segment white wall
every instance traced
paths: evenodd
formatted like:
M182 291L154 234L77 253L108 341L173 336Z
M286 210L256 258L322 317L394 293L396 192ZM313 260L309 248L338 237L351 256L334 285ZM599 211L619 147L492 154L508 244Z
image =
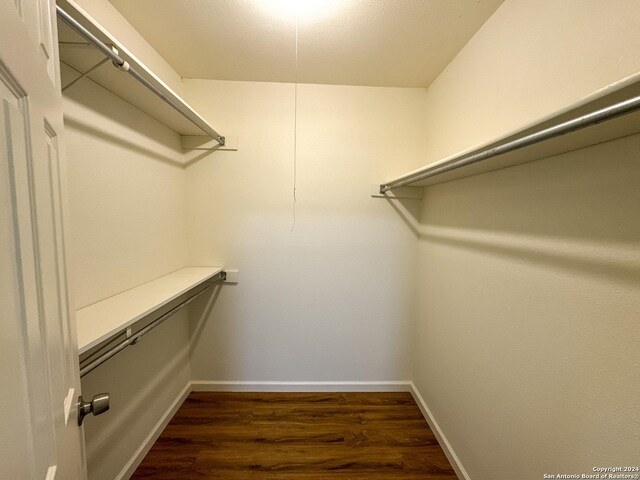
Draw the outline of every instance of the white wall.
M592 466L633 464L639 450L640 394L637 379L639 361L638 314L640 310L640 226L636 219L640 201L637 187L640 180L639 135L533 163L431 187L426 191L419 256L420 273L419 320L414 339L414 381L472 479L542 478L544 473L590 473Z
M83 379L83 393L89 396L104 390L112 393L113 410L99 418L88 418L85 427L91 480L115 478L190 378L210 381L396 381L409 379L408 335L413 313L415 237L385 200L370 198L370 187L387 174L390 158L412 159L423 153L424 90L307 86L299 87L296 225L293 231L292 188L294 110L292 85L224 82L186 81L189 98L207 116L222 120L220 130L240 138L239 152L218 152L197 158L186 171L180 167L181 152L177 135L88 80L72 86L65 96L66 141L69 166L72 265L77 309L188 264L217 265L241 268L241 283L225 287L203 319L203 308L191 308L192 372L189 376L188 325L180 315L140 344L100 367Z
M185 175L181 163L183 156L179 136L142 112L89 80L82 80L65 92L65 131L70 197L70 258L75 307L80 308L183 267L187 260ZM90 480L113 480L121 473L190 380L187 312L182 312L147 336L137 345L124 351L83 378L82 388L85 399L104 391L111 393L111 410L99 417L88 417L84 424L89 476ZM77 0L78 4L118 38L180 95L182 84L180 77L106 0ZM69 74L68 67L61 66L63 76Z
M184 97L226 134L239 137L240 151L200 155L184 172L171 162L180 158L178 137L133 108L84 82L70 89L66 104L76 305L82 306L190 263L240 268L241 283L224 287L210 309L201 303L190 310L190 330L179 320L84 379L85 394L108 388L117 393L113 411L99 419L88 419L87 435L92 479L113 478L188 379L187 334L191 335L191 379L210 381L376 381L413 379L472 479L541 478L544 472L587 471L596 464L629 464L638 450L638 386L628 382L638 369L639 254L638 136L526 165L427 188L421 216L419 202L404 202L419 220L420 241L388 202L368 197L371 185L437 158L503 136L640 70L640 4L633 0L568 2L507 0L428 90L303 85L298 87L296 223L293 227L293 85L186 80ZM138 406L157 393L163 396L132 429L126 427ZM412 326L416 288L418 319ZM145 362L149 357L161 359L157 366ZM92 454L105 446L102 460Z
M239 285L225 287L208 315L192 308L192 379L212 381L393 381L409 379L408 346L412 312L416 245L414 236L385 200L370 198L370 188L388 173L389 163L397 158L417 158L422 154L423 110L425 90L307 85L298 87L297 131L297 200L293 227L294 85L286 84L185 80L185 96L204 116L213 119L224 134L240 137L238 152L218 152L200 159L187 169L188 220L190 264L217 264L241 269Z
M187 255L185 178L180 163L182 152L178 135L91 81L81 81L65 92L65 141L68 161L72 220L71 263L74 276L76 308L80 308L185 266Z
M87 79L66 90L64 100L66 153L68 166L70 217L70 263L76 308L82 307L185 266L187 258L185 172L176 162L182 159L179 136L136 109ZM188 326L185 313L181 313L133 347L115 357L82 379L82 388L85 399L104 391L111 393L111 410L100 417L85 419L85 432L90 480L111 480L115 478L189 381Z
M426 188L419 233L419 313L413 341L413 380L472 480L542 478L544 473L591 473L592 466L636 464L640 447L640 388L636 379L640 362L638 315L640 311L640 228L636 216L640 208L639 135L532 163ZM427 101L427 161L486 142L520 128L606 86L640 71L640 3L632 0L571 2L507 0L429 89Z
M428 163L519 130L629 76L638 73L640 62L640 38L636 32L640 21L640 2L633 0L615 0L604 2L598 0L542 1L506 0L430 86L427 97L426 156L412 164L410 168L418 168ZM393 177L405 173L404 165L398 164L393 171Z

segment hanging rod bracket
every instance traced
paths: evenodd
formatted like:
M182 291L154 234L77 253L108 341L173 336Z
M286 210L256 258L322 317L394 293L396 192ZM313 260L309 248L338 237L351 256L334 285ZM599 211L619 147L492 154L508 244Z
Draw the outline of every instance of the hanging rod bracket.
M423 198L423 187L415 187L411 186L399 187L391 189L384 189L385 185L372 185L371 193L371 197L375 198L398 199L406 199L419 200Z
M115 67L122 71L127 72L129 71L130 67L129 63L126 61L125 61L120 65L116 64L115 62L113 63Z
M120 58L121 62L120 62L115 59L112 60L112 65L122 71L127 72L129 71L130 67L129 63L123 59ZM117 48L113 45L110 46L110 47L114 54L119 57L119 52Z
M183 150L194 150L213 151L217 150L230 151L238 151L238 137L232 136L223 136L223 143L214 137L207 135L181 135L181 143Z

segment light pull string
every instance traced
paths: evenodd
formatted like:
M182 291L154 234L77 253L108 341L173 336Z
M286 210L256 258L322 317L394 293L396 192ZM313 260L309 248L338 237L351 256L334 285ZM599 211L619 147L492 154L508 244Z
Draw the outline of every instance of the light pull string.
M297 118L298 96L298 9L296 6L295 21L295 66L294 89L294 137L293 168L293 191L292 214L292 221L291 232L293 231L296 223L296 207L297 199L296 195L297 183Z

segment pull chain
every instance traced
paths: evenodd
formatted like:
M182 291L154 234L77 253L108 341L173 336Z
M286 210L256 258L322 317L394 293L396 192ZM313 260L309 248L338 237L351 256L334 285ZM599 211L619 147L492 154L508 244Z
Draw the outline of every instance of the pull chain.
M292 210L293 216L291 228L293 232L296 222L296 207L297 199L296 195L297 181L297 108L298 104L297 100L298 90L298 11L296 6L295 25L295 67L294 90L294 141L293 164L293 197Z

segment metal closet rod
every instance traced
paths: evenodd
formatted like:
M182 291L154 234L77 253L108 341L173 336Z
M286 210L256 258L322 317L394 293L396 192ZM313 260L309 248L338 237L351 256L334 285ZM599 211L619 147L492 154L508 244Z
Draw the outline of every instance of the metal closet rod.
M92 44L113 62L114 66L119 69L125 71L151 91L184 117L203 131L214 138L221 146L225 146L225 138L218 133L201 119L183 106L177 103L169 96L152 84L133 67L116 53L111 47L107 45L94 35L64 10L60 6L56 6L57 16L66 24Z
M200 290L182 302L150 323L139 331L123 340L105 352L101 354L96 358L80 368L80 377L83 377L108 360L129 346L137 343L139 339L161 324L173 315L202 295L212 287L222 281L226 280L226 272L222 271L215 277L213 282Z
M640 95L612 105L524 136L487 149L479 150L455 157L443 164L427 167L384 184L380 184L380 193L385 193L393 188L400 187L473 164L503 154L507 153L547 140L567 134L589 126L609 120L632 112L640 109Z

